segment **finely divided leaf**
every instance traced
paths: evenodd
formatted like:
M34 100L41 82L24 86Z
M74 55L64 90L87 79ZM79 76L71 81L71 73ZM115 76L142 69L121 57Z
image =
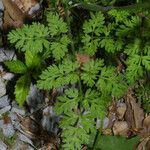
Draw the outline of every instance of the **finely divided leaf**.
M63 63L58 66L54 65L54 64L49 67L44 71L42 73L40 77L40 79L37 83L37 86L41 89L48 89L57 88L70 83L73 84L77 82L79 78L79 76L77 72L75 71L79 68L79 64L77 62L73 62L69 60L64 60Z
M71 113L73 109L77 109L78 105L79 100L80 102L79 93L77 89L69 89L65 91L65 95L63 96L59 96L58 98L58 102L56 104L55 109L58 114L63 114L61 113L68 114L70 111Z
M51 49L53 56L56 60L60 60L62 57L63 59L66 53L67 51L68 53L68 45L70 42L69 38L65 35L61 37L60 41L56 42L52 42L51 45L50 49Z
M150 56L143 56L142 59L142 63L148 71L149 69L150 71Z
M105 68L107 67L104 67L101 72L101 74L97 83L97 88L104 94L106 94L107 93L112 95L113 96L119 97L122 96L122 95L125 91L127 87L126 83L123 81L123 77L121 75L117 75L115 72L115 68L111 67Z
M103 60L98 59L96 60L92 60L82 65L84 66L82 68L83 72L81 74L81 79L83 80L84 84L86 84L91 87L94 85L95 85L95 81L97 78L97 76L99 72L102 68L104 64Z
M19 28L10 32L8 35L8 39L10 40L10 43L14 43L16 44L16 48L20 50L25 51L29 50L34 53L41 52L42 52L44 48L47 48L47 43L49 43L49 41L47 39L49 35L48 28L43 25L39 23L34 23L31 25L24 25L23 28Z
M129 83L134 83L138 78L143 76L143 68L141 64L142 62L142 57L139 55L133 55L127 59L127 63L126 61L128 68L127 66L126 72L126 76Z
M62 20L64 19L60 18L58 14L53 15L55 14L51 12L49 14L48 12L47 19L48 25L50 34L51 36L55 36L60 34L63 33L67 33L68 29L67 28L67 24Z

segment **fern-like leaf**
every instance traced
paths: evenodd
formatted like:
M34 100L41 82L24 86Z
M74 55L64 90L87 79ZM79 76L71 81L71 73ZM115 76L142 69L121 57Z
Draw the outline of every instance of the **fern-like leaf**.
M85 34L94 33L94 34L99 35L100 32L101 34L104 22L104 17L102 13L101 12L97 12L96 14L91 13L91 19L85 22L83 26L83 29Z
M51 36L56 36L57 34L57 36L63 33L67 33L68 32L67 25L63 20L64 19L60 18L58 14L53 15L55 14L51 12L47 14L47 19L49 30Z
M40 79L37 83L37 86L41 89L48 89L57 88L66 84L72 83L72 84L77 82L79 78L78 73L77 75L76 71L79 67L79 64L77 62L73 62L69 60L67 60L63 61L63 64L58 65L60 66L52 65L49 67L44 71L42 73L40 77Z
M142 63L148 71L149 69L150 71L150 56L142 56Z
M122 76L121 75L117 75L115 72L115 69L112 67L107 67L109 68L104 67L101 72L101 74L97 83L97 86L103 94L107 94L106 93L113 95L112 96L118 97L123 96L121 95L125 92L127 85L126 87L126 83L123 80Z
M70 126L68 128L64 129L62 133L63 141L64 144L63 147L65 150L73 150L75 149L80 150L82 146L82 144L86 144L89 143L89 136L84 129L85 128L80 127L76 127Z
M128 67L127 66L126 72L126 76L129 83L134 83L138 78L143 76L143 68L141 64L142 62L142 57L138 55L133 55L129 57L126 63Z
M141 51L140 48L141 40L136 38L135 40L134 38L134 42L127 45L125 51L125 53L129 54L127 55L132 55L137 54Z
M10 32L8 35L8 39L11 41L9 42L15 44L16 48L21 50L24 51L30 50L30 51L34 53L41 52L42 52L45 46L45 48L49 47L49 41L47 39L49 35L48 28L43 25L39 23L34 23L31 25L24 25L23 28L19 28Z
M85 72L81 73L81 79L83 80L84 84L86 84L91 87L95 84L95 80L97 79L97 76L99 72L103 66L104 65L103 60L92 60L88 62L83 65L82 70Z
M69 38L65 35L63 36L62 36L59 42L52 42L51 45L50 49L51 49L53 56L56 60L59 60L65 56L66 52L68 52L68 45L70 42Z
M123 24L121 24L117 30L116 34L119 38L120 37L128 36L128 37L133 35L136 27L139 26L140 22L140 18L137 16L132 16L131 19L128 19L123 22Z
M101 118L101 119L105 117L106 115L106 99L105 101L104 97L101 96L100 92L94 90L88 89L85 94L84 101L83 99L82 105L83 103L83 107L88 113L89 111L89 115L87 112L87 116L90 118Z
M62 96L58 97L58 101L55 107L55 109L58 114L62 114L63 113L67 114L73 110L73 109L77 109L78 105L79 100L80 102L79 94L78 90L74 89L69 89L65 91L65 96Z

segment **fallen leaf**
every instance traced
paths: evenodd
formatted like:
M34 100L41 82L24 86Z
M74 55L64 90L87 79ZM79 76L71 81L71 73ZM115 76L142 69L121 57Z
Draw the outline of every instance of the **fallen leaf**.
M125 114L126 110L127 109L125 103L124 105L117 107L117 113L118 119L122 120Z
M89 61L90 59L90 57L88 55L84 54L78 54L80 53L76 54L76 58L79 63L85 63Z
M143 126L144 126L148 129L150 130L150 115L146 117L143 122Z
M128 93L127 94L126 100L128 108L127 106L126 117L126 119L129 125L129 127L135 128L139 129L137 128L142 128L142 124L144 117L144 112L140 105L140 103L139 105L136 101L136 98L134 97L134 93L132 89L129 89Z
M25 13L27 12L39 2L36 0L14 0L15 3L22 12Z
M137 148L137 150L143 150L143 149L146 145L149 140L150 140L150 136L148 137L143 139L140 143ZM147 150L149 150L148 148Z
M3 20L4 20L3 26L3 30L6 31L10 28L15 27L13 28L21 27L23 24L26 16L25 16L15 3L11 0L2 0L5 10L4 11L4 16Z
M113 131L114 135L120 135L126 137L128 136L128 133L129 129L128 125L126 121L116 121L113 126Z

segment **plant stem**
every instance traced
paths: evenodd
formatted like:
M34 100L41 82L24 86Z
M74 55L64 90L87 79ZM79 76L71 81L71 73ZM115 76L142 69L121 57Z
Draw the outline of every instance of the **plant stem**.
M69 12L67 8L65 14L66 14L66 18L68 29L68 35L71 42L71 46L72 52L75 56L75 48L73 39L70 26L70 23Z

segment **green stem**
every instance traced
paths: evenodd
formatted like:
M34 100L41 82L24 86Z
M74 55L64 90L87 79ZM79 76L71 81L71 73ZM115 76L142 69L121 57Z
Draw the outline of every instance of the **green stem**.
M71 46L72 52L75 56L75 48L73 39L70 26L70 23L69 12L67 8L65 14L66 14L66 18L68 29L68 35L71 42Z

